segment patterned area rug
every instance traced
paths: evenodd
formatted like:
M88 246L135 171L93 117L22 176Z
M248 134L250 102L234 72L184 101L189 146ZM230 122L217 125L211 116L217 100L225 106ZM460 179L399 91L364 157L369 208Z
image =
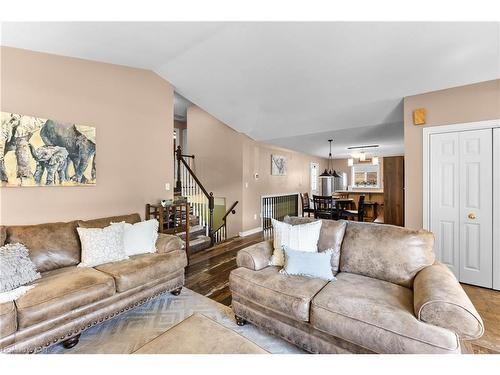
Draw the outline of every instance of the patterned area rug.
M271 353L282 353L293 354L304 353L302 350L250 324L240 327L236 325L233 314L230 308L207 298L184 287L180 296L174 296L168 293L149 301L143 305L136 308L115 318L95 326L82 333L79 344L71 349L64 349L60 343L44 351L45 353L68 354L104 354L108 353L119 354L131 353L168 329L196 312L201 313L237 332Z

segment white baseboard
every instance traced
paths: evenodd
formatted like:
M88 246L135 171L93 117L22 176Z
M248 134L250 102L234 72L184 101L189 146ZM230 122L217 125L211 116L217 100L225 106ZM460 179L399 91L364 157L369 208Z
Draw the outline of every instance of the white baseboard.
M263 230L262 227L257 227L246 231L240 232L239 231L239 236L241 237L245 237L262 231Z

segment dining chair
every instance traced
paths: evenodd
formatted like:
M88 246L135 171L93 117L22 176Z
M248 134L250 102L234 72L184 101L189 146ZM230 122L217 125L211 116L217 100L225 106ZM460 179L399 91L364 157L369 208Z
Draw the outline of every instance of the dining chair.
M310 217L311 212L312 213L314 214L314 210L310 205L310 201L309 194L306 192L302 194L300 194L301 198L302 208L302 216L304 217L307 212L307 216Z
M313 195L314 216L315 218L326 219L334 220L338 218L338 213L336 207L335 202L332 196L321 196Z
M365 196L360 194L359 198L358 205L357 209L353 210L342 210L341 215L342 218L351 219L355 219L358 221L364 221L365 213Z

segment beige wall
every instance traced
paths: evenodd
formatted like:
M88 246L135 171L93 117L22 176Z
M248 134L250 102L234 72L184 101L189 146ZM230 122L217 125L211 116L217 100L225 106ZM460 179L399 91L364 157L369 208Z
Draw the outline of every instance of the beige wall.
M247 231L259 227L261 224L260 211L261 213L261 197L265 195L293 193L310 191L310 163L313 162L319 163L321 172L327 165L327 160L269 145L246 138L243 147L243 208L242 231ZM279 154L287 157L287 176L271 176L271 154ZM254 177L255 172L259 174L258 181Z
M189 153L195 155L194 166L195 173L207 190L214 193L214 196L226 198L226 207L232 205L235 201L239 201L236 213L228 219L228 236L236 236L241 229L242 213L242 146L245 136L235 131L195 105L188 107L187 116L187 123L188 131L187 144Z
M170 182L173 190L173 90L170 84L150 71L16 49L1 47L1 110L63 121L95 126L97 141L97 185L93 187L56 187L0 188L0 224L24 224L98 217L139 211L142 217L145 203L172 196L172 191L165 191L165 183Z
M309 168L311 162L319 162L321 168L325 168L327 162L323 159L314 157L257 142L229 127L198 107L193 105L188 110L187 116L188 136L188 146L189 152L195 155L195 172L208 191L212 191L216 197L226 197L226 206L229 207L234 201L239 200L235 215L231 215L228 220L228 232L230 236L235 236L240 232L256 228L261 225L260 213L261 195L309 191ZM271 153L277 153L288 157L288 171L287 176L271 176ZM254 179L254 173L259 173L259 180Z
M416 95L404 98L404 132L405 154L405 168L406 226L415 229L422 227L422 176L423 172L422 165L422 142L423 126L413 126L412 114L415 109L424 107L427 111L426 126L435 126L495 119L500 119L500 80L494 80L485 82Z

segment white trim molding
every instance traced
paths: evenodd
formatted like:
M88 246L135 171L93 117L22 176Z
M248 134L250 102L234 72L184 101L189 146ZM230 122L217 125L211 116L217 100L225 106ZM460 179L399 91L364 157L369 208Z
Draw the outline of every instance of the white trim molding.
M489 129L500 128L500 119L495 120L490 120L475 122L463 123L459 123L447 125L435 126L423 128L423 148L422 155L423 173L422 178L423 184L422 188L423 198L422 216L423 220L422 227L427 230L430 228L429 191L429 183L430 161L429 154L430 136L433 134L469 131L485 129Z
M493 288L500 291L500 192L500 129L493 130L493 169L494 167L493 176L493 215L493 268Z
M249 235L255 234L262 231L263 230L262 227L257 227L246 231L240 232L239 231L239 236L242 237L251 236Z

